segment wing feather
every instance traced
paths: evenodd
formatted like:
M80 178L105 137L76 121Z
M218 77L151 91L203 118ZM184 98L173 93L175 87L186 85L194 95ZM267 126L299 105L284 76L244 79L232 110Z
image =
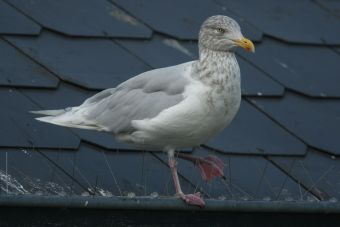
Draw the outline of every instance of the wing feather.
M83 128L87 125L93 127L97 127L97 130L111 131L115 134L124 133L129 133L135 131L131 124L131 120L140 120L148 118L153 118L163 110L177 104L183 100L183 92L186 86L189 82L185 74L186 69L190 68L192 62L182 64L170 67L152 70L141 74L126 81L115 88L111 88L103 91L87 99L78 107L74 107L64 114L71 114L66 118L69 120L75 119L69 127L74 127L78 124Z

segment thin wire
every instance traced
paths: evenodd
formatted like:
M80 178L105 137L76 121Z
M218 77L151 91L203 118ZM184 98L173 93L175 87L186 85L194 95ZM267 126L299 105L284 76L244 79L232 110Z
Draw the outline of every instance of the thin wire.
M303 197L301 185L300 181L298 181L299 190L300 196L300 200L303 201Z
M67 176L73 180L75 182L82 188L88 192L89 194L93 194L93 192L79 182L75 177L70 174L60 166L54 161L45 154L42 152L38 150L37 151L37 152L49 161L56 167Z
M143 164L142 169L142 179L144 191L144 194L146 197L147 193L147 175L148 171L145 170L145 157L146 153L147 152L143 151L143 161L142 166Z
M320 183L321 180L327 176L329 172L333 170L335 167L334 165L332 166L326 171L315 181L313 185L312 184L306 193L305 191L305 195L307 192L310 192L316 187L318 183Z
M118 183L115 176L113 171L110 165L109 164L108 160L103 150L102 153L102 154L109 169L111 175L115 183L121 197L123 195Z
M255 195L258 195L260 189L260 185L261 186L265 176L265 172L266 172L268 166L268 162L265 162L265 165L262 172L260 168L257 164L256 167L260 175L260 179L256 187L255 191Z
M88 184L88 186L92 188L90 191L92 190L93 191L92 195L95 191L95 190L91 183L89 181L86 177L87 176L84 176L80 170L75 164L74 162L72 163L72 160L71 159L67 159L70 164L74 164L73 165L73 177L75 176L75 172L79 172L78 173L83 180Z
M280 190L276 196L276 198L274 199L278 200L281 195L281 194L286 183L289 178L289 174L290 175L292 171L294 166L295 166L296 160L297 159L293 159L293 160L288 170L288 174L285 174L285 179L284 179L282 184L280 188Z

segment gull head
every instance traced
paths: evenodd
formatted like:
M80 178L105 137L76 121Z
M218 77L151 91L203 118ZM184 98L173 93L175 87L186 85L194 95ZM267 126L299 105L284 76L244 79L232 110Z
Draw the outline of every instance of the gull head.
M236 47L240 47L244 48L247 52L255 52L255 48L253 43L242 35L241 30L239 25L236 21L229 17L221 15L215 15L217 16L212 16L205 20L200 29L199 36L199 43L200 47L206 48L215 51L223 51L225 52L230 51L234 51Z

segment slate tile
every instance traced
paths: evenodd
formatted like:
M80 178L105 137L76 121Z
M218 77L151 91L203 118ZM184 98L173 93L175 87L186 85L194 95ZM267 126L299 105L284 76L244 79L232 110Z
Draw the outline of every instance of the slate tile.
M340 143L339 139L340 131L340 101L336 99L313 99L288 92L282 99L268 98L251 98L251 100L255 105L288 130L306 143L311 146L328 152L333 154L340 155Z
M37 24L25 16L9 5L5 2L1 0L0 3L0 22L1 20L0 29L0 33L3 34L10 34L31 35L38 35L40 31L41 27Z
M123 152L115 151L107 152L89 145L83 144L77 152L64 152L42 151L48 158L54 162L61 168L75 179L82 185L93 191L98 195L107 196L126 196L131 192L138 196L147 196L156 191L158 195L167 196L171 196L175 194L169 169L148 152ZM183 183L184 188L193 190L192 186L188 183ZM86 194L86 190L79 194Z
M315 0L314 2L320 6L326 9L327 10L328 10L335 15L339 17L340 17L340 2L336 0Z
M154 35L152 39L143 41L139 40L129 40L125 39L116 41L125 48L137 56L153 68L158 68L175 65L181 63L198 59L198 51L197 42L187 42L181 41L160 35ZM242 94L246 95L265 96L267 95L272 96L278 96L283 94L284 90L283 86L277 83L267 76L262 72L241 58L237 58L242 72Z
M56 149L60 148L71 149L76 149L78 146L80 141L78 137L77 137L68 130L60 127L56 127L36 121L33 115L27 112L31 110L35 110L39 107L33 103L18 91L14 89L0 88L0 107L1 105L0 116L1 125L0 132L0 147L13 147L36 148L51 148Z
M266 155L270 154L277 155L301 155L305 154L307 148L303 143L284 129L282 128L246 101L242 101L240 109L235 118L229 126L216 136L209 141L207 145L212 148L222 152L242 154L255 154Z
M109 40L103 39L72 38L50 32L44 31L38 38L20 37L6 37L7 40L53 72L63 80L91 89L102 89L115 86L133 76L149 69L149 67L114 43Z
M166 36L159 35L155 35L149 40L138 40L126 39L114 40L132 53L137 56L153 68L160 68L174 65L179 64L197 59L197 50L191 50L177 40L170 38Z
M336 157L323 153L313 149L310 149L305 157L288 158L284 157L270 157L271 162L272 161L298 182L300 182L307 190L315 195L321 200L329 200L335 202L340 199L340 160Z
M61 82L57 89L20 89L20 92L26 96L40 107L44 109L61 109L65 108L79 105L83 102L88 98L97 93L96 91L92 91L86 90L77 86L63 82Z
M202 180L199 169L192 163L180 158L177 159L178 163L177 167L180 174L191 182L196 183L197 190L202 192L209 198L224 200L241 200L246 201L261 200L270 202L271 201L286 200L284 201L306 200L309 198L314 198L314 196L304 190L302 186L293 181L288 175L281 171L261 156L233 155L228 154L228 155L218 152L212 152L201 148L194 151L193 155L200 157L205 157L209 155L213 155L216 156L224 162L224 171L225 179L217 178L207 182ZM166 157L161 157L164 162L166 162Z
M0 194L33 194L41 196L42 195L54 195L63 196L72 194L71 187L70 188L72 182L64 176L64 173L57 169L35 149L11 148L0 148Z
M64 174L63 177L71 181L69 185L73 193L80 195L89 195L96 192L94 191L100 192L106 195L112 195L114 190L116 190L114 182L110 173L106 166L101 157L101 150L93 150L86 145L81 144L77 151L69 151L61 150L57 151L45 150L41 150L42 153L46 160L55 166L56 169L61 169Z
M106 0L98 0L94 1L88 0L71 0L73 1L63 0L56 1L50 0L8 0L8 2L26 14L45 27L68 35L75 36L106 37L123 37L146 38L151 36L152 31L147 27Z
M0 53L1 57L0 66L0 86L19 87L56 87L59 81L55 76L44 68L33 61L29 58L24 55L13 47L1 39L0 40Z
M340 62L340 56L331 49L323 46L307 46L291 45L271 39L265 39L262 43L257 45L256 53L252 55L239 52L244 58L260 68L282 84L287 88L314 97L340 97L340 77L338 76L340 69L339 60Z
M77 106L84 102L88 98L97 92L91 92L69 84L61 83L58 89L54 90L22 89L22 93L38 104L41 109L61 109L73 106ZM111 149L129 150L133 150L133 147L127 145L116 141L111 134L107 133L90 130L70 128L70 130L80 137L82 139L90 143L95 144L104 148ZM60 126L52 126L54 127L61 128ZM39 124L45 124L44 122Z
M340 48L332 48L335 49L335 50L340 56Z
M227 10L227 8L219 6L212 0L199 1L191 0L184 1L176 0L171 1L161 0L151 0L147 1L139 0L112 0L113 3L121 7L132 15L141 20L158 32L172 36L181 39L192 39L196 40L198 37L198 32L201 25L207 17L218 14L227 15L233 18L239 22L242 28L244 35L254 40L260 40L262 36L261 31L245 21L237 15Z
M241 72L241 86L242 94L248 96L282 96L285 90L283 86L275 81L258 69L240 57L238 57L238 61Z
M248 21L260 29L266 34L290 42L317 44L340 44L340 29L333 29L340 26L340 20L328 12L322 9L311 1L307 0L302 0L298 1L292 0L281 1L263 0L258 1L246 0L233 1L231 0L215 0L225 7L242 16Z

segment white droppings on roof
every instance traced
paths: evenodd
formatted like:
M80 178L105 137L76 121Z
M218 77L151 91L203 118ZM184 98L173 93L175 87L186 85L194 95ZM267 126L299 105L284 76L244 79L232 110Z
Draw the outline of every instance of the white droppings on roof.
M120 21L125 22L131 25L137 26L138 25L138 21L134 18L124 12L120 10L117 9L110 12L111 17L112 16L116 19Z
M85 196L90 196L89 192L85 191L86 192L81 193L81 196L87 197Z
M264 198L263 196L263 201L271 201L271 197L269 196L265 196Z
M96 190L101 196L108 197L112 197L113 196L111 192L103 189L101 188L96 188Z
M135 193L133 192L128 192L127 195L128 198L132 198L136 197Z
M4 172L0 170L0 182L2 182L0 185L0 189L3 191L7 192L9 194L28 194L29 192L13 177L9 174L7 174Z
M151 198L156 198L160 195L156 192L152 192L150 195Z
M172 39L164 39L163 42L164 44L173 48L191 57L194 57L194 55L186 48L177 41L178 40Z
M288 68L287 64L286 64L282 62L278 63L284 68Z
M287 70L294 75L298 77L300 77L300 75L291 67L287 64L283 62L282 63L279 59L275 59L276 62L283 68Z

